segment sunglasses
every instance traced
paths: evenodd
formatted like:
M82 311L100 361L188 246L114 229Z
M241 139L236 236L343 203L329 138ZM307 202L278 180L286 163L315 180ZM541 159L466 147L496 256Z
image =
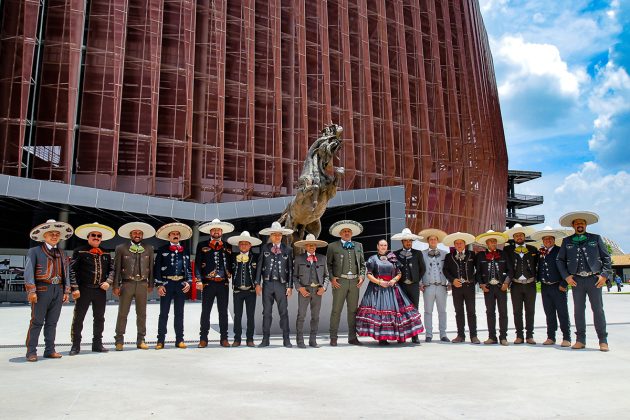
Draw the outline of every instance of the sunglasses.
M93 233L88 236L92 237L97 238L102 238L102 234L93 234Z

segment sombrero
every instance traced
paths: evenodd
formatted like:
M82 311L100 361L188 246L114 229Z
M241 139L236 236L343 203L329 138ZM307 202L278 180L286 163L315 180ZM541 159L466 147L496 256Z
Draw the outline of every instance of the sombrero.
M205 222L199 226L199 231L203 233L209 234L211 230L216 228L221 229L223 234L228 233L234 231L234 225L228 222L224 222L216 218L209 222Z
M475 236L471 234L467 233L460 232L456 232L450 234L443 238L442 243L449 247L453 247L456 240L463 240L467 246L475 241Z
M102 241L106 241L115 237L116 233L114 229L108 226L96 222L88 224L84 224L80 226L75 229L75 235L82 239L87 239L88 235L92 232L97 232L101 233L102 237Z
M587 225L591 225L597 223L600 217L595 213L586 211L578 211L576 212L571 212L561 216L559 221L561 226L566 227L572 227L572 222L577 219L582 219L586 221Z
M234 236L233 236L227 239L227 242L232 245L238 246L241 241L249 242L252 246L256 246L261 244L262 242L261 240L257 238L250 235L248 231L244 231L240 234L242 235Z
M551 236L555 238L556 245L560 245L563 237L568 236L565 230L559 229L554 229L550 226L546 226L546 227L542 229L537 231L530 235L530 238L535 241L542 241L543 237Z
M439 229L429 228L430 229L425 229L419 232L418 235L422 237L421 241L427 243L428 243L428 238L431 236L435 236L438 238L438 242L442 242L442 244L444 239L447 235L447 233Z
M318 248L327 246L328 244L326 241L320 240L316 238L313 234L308 234L304 240L297 241L293 244L295 247L299 247L303 248L307 245L309 244L313 244Z
M342 220L335 223L329 228L329 233L333 236L340 237L340 231L347 228L352 231L352 236L356 236L362 233L364 227L359 223L355 221L351 220Z
M283 228L279 222L275 221L274 221L271 226L272 227L262 229L259 233L261 235L270 235L273 233L280 233L283 235L288 235L294 232L293 231L292 229Z
M156 231L152 226L146 223L142 222L129 222L119 227L118 231L118 235L124 238L130 238L130 232L135 230L139 230L143 232L143 240L154 236Z
M492 230L490 230L485 233L479 235L475 238L475 242L476 242L482 246L486 247L486 241L489 239L496 239L498 244L504 244L508 239L504 233L500 232L496 232Z
M192 237L192 229L188 225L178 222L172 222L164 225L157 230L156 237L163 240L169 240L169 236L170 232L175 231L180 232L180 240L186 240Z
M409 228L404 228L401 233L394 234L391 238L393 240L400 240L398 241L407 240L419 240L422 238L418 235L413 234Z
M534 231L534 229L530 227L525 227L520 224L516 223L512 228L506 230L504 233L508 238L508 239L512 239L515 234L518 233L522 233L527 237L531 235Z
M50 219L45 222L35 227L31 230L30 235L31 239L38 242L42 242L45 241L44 237L44 233L54 231L59 231L61 235L61 240L67 240L72 236L74 231L71 225L65 222L57 221Z

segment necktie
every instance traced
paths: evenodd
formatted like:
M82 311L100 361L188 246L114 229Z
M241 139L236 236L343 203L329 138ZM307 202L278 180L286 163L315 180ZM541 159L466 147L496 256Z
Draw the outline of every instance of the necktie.
M587 238L586 235L581 234L579 235L578 236L577 234L572 237L572 242L576 243L580 243L581 242L586 241Z
M169 249L170 251L183 252L183 247L180 245L170 245Z
M428 255L431 257L439 257L440 255L440 251L436 249L437 250L429 250Z
M354 244L350 241L348 241L343 244L343 248L349 250L354 248Z
M281 253L281 251L280 246L276 245L273 245L272 247L272 251L274 255L277 255Z
M99 248L93 247L89 252L92 254L99 255L99 256L103 254L103 251Z
M131 253L143 253L144 251L144 249L141 245L137 244L132 244L129 249Z
M316 262L317 262L317 257L314 255L308 255L307 257L307 261L311 263Z
M211 248L216 251L221 250L223 247L223 242L220 240L212 240L210 243L210 248Z
M249 260L249 256L246 254L240 253L242 254L237 255L236 260L240 263L247 263Z
M525 254L528 253L528 250L526 246L519 246L515 248L515 252L517 253L521 253Z

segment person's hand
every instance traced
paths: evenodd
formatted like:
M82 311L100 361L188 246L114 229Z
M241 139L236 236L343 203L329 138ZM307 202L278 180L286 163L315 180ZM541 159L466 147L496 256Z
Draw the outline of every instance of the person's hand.
M384 288L388 288L390 285L389 281L384 281L380 279L378 279L378 285Z
M64 293L62 303L68 303L69 301L69 293Z
M339 289L341 287L336 277L333 277L331 281L331 283L334 289Z
M570 275L565 279L568 284L569 285L573 287L577 286L577 282L574 279L573 275Z
M203 290L203 283L201 281L197 281L196 284L196 289L199 290Z
M322 296L326 291L327 290L323 287L319 287L321 288L318 288L317 292L316 292L318 296Z
M461 283L460 279L455 279L453 282L453 287L454 285L457 289L458 288L462 287L462 283Z
M80 298L80 291L78 290L76 290L72 292L72 297L75 301L76 300Z
M359 276L359 279L357 283L357 288L360 288L362 285L364 281L364 277L363 276Z
M560 286L559 285L559 290L562 292L566 292L567 290L567 288Z
M103 282L102 284L101 282L100 288L105 291L106 291L110 288L110 284L107 282Z
M119 297L120 295L120 291L121 291L120 287L114 287L112 292L114 296Z
M451 291L452 290L452 286L449 282L447 285L447 291Z
M309 297L310 295L310 294L306 289L305 287L300 287L298 290L301 295L301 296L305 297Z
M184 282L184 287L182 289L183 293L187 293L189 292L191 288L190 283L186 282Z
M29 303L31 304L35 304L38 302L38 298L36 292L29 292L27 298Z
M292 295L292 288L287 288L286 291L286 295L287 297L291 297Z
M257 296L260 296L262 292L262 287L260 285L256 285L255 287L255 291Z
M425 291L425 286L424 284L420 284L420 291L423 292Z
M484 293L488 293L489 291L488 286L484 284L480 284L480 287Z
M507 283L503 283L501 286L501 290L502 292L506 292L508 289L508 285Z
M390 287L393 287L396 283L396 281L392 279L393 280L391 280L388 282Z
M607 280L604 276L600 275L599 274L598 281L596 284L596 287L599 288L603 287L606 283L606 279Z
M162 297L166 295L166 288L163 286L158 286L158 290L157 288L158 294L161 298Z

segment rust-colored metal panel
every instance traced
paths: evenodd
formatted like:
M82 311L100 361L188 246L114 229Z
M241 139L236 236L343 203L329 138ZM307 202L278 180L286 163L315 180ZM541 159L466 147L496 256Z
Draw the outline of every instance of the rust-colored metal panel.
M427 226L478 233L505 224L507 157L496 84L486 33L477 0L144 0L45 1L29 0L4 0L0 32L0 134L1 172L102 188L204 202L232 201L292 194L307 151L323 125L331 120L344 126L344 145L336 165L346 167L343 189L399 184L405 185L408 225L416 231Z

